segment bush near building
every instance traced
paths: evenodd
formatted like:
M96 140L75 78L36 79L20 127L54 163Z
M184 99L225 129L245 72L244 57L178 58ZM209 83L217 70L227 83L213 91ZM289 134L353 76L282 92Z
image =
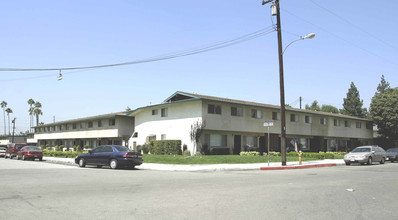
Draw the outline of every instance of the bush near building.
M181 144L181 140L154 140L156 141L151 141L149 148L149 152L152 154L163 155L170 155L168 154L175 155L181 155L182 153Z

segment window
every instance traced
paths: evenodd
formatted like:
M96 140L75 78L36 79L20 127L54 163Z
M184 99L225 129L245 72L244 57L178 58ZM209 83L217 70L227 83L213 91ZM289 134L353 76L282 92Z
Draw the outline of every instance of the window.
M350 121L344 121L344 126L347 127L351 127L351 125Z
M272 112L272 119L275 120L280 120L280 113L278 112Z
M168 115L168 108L162 108L161 111L161 117L167 117Z
M102 120L99 120L98 123L98 127L102 127Z
M252 109L251 112L251 116L252 118L256 118L261 119L262 117L262 111L260 110Z
M115 119L109 119L109 126L115 126Z
M93 122L91 121L89 122L88 123L88 128L93 128Z
M243 108L237 107L231 107L231 115L234 116L243 116Z
M65 130L69 130L69 125L67 123L65 126Z
M158 110L157 109L153 109L152 111L152 115L157 115L158 114Z
M362 123L360 122L356 122L356 128L361 128L362 127Z
M312 117L310 116L305 116L305 123L312 123Z
M336 119L334 119L334 126L340 126L340 121Z
M372 124L370 123L366 123L366 129L372 129Z
M290 114L290 121L292 122L294 122L298 121L298 117L294 114Z
M208 113L211 114L221 114L221 106L219 105L209 104L208 107Z
M161 140L166 140L166 134L161 134Z
M320 118L320 124L322 125L326 125L327 123L327 122L326 118Z
M227 135L221 135L215 134L211 134L209 138L211 140L209 140L211 148L212 147L226 147L227 145Z
M72 124L72 129L76 129L77 128L77 124L75 123Z

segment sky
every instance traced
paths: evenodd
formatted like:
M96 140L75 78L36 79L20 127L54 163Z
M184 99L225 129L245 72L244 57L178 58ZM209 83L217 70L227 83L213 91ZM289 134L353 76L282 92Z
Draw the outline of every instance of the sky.
M130 62L200 49L222 42L226 42L262 29L271 30L276 23L276 17L271 15L270 4L262 5L260 0L212 0L190 1L175 0L167 1L87 0L83 1L71 0L66 1L39 0L35 1L3 0L0 5L0 69L16 68L35 69L55 69L51 71L0 71L0 101L6 101L13 112L9 118L16 118L16 133L28 131L30 123L28 99L32 99L41 103L43 115L39 117L41 122L48 123L122 111L160 103L175 92L180 91L276 105L280 105L279 69L277 31L270 31L260 37L222 48L192 55L157 61L112 67L83 70L62 70L63 79L58 81L57 77L61 68L103 65ZM288 47L284 54L285 103L299 109L299 96L303 99L303 106L317 100L320 105L327 104L341 108L352 81L359 91L364 107L368 108L383 74L392 87L398 87L398 44L396 40L398 17L398 0L373 1L353 0L343 2L314 0L280 0L283 49L292 41L311 33L316 33L315 38L297 41ZM0 115L0 134L4 134L4 117ZM6 114L6 123L8 128L8 119Z

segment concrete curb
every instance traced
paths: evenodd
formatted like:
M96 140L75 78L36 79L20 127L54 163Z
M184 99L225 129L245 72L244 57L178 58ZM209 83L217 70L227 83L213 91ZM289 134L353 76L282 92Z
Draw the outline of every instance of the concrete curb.
M345 165L344 160L336 160L332 159L330 160L308 161L304 161L302 165L298 165L298 162L288 162L287 166L281 166L280 163L270 163L269 168L266 163L244 164L218 164L196 165L179 165L167 164L145 163L145 161L142 165L135 167L139 170L171 171L204 172L225 171L264 170L278 170L299 169L316 168L336 166ZM79 167L74 161L74 158L65 158L47 157L42 158L45 162L73 166Z
M314 168L329 167L333 166L337 166L337 164L335 163L329 163L325 164L316 164L304 165L292 166L274 167L260 167L260 170L280 170L297 169L301 169Z

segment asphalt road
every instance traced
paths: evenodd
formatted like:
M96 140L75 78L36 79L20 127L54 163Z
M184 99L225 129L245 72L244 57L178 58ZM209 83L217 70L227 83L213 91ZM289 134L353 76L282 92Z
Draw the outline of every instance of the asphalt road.
M35 161L19 161L0 158L0 219L172 219L342 219L398 219L398 163L367 166L343 166L296 170L258 171L179 172L139 170L112 170L108 168L81 168Z

